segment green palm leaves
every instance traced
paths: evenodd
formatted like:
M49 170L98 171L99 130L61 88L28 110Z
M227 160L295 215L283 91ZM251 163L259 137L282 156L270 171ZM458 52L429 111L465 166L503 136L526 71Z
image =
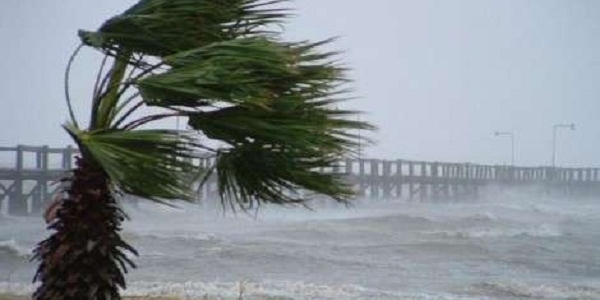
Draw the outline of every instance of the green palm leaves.
M80 37L89 45L100 48L114 55L119 54L122 49L126 48L132 51L160 57L208 45L212 43L234 39L241 36L265 34L269 32L268 26L280 23L287 15L287 10L279 8L269 8L285 1L279 0L271 1L249 0L221 0L217 1L203 0L142 0L122 14L112 18L105 22L97 32L80 31Z
M195 197L190 192L193 178L197 179L202 174L198 173L193 177L188 173L195 170L191 165L191 160L198 157L190 151L193 147L193 139L174 130L136 130L134 131L110 131L83 136L81 143L97 161L121 191L156 201L161 201L165 199L179 199L190 200Z
M335 108L344 98L344 69L335 62L337 53L320 51L321 47L331 41L284 43L275 31L287 15L281 0L142 0L125 12L108 20L96 32L80 31L82 45L94 48L105 54L94 88L88 128L82 128L73 113L68 92L69 67L81 47L71 56L65 78L71 121L65 128L78 145L81 155L65 189L49 228L57 231L37 246L36 257L41 263L35 278L42 283L34 295L34 299L120 299L118 287L125 287L123 273L132 262L125 256L124 251L136 252L119 237L120 223L126 215L118 208L116 195L121 192L163 203L171 199L192 200L197 182L204 184L210 175L217 176L221 200L235 208L237 204L243 209L264 203L287 204L303 203L314 194L326 195L343 202L353 195L337 168L339 160L353 152L358 144L357 130L372 129L369 124L355 121L354 112ZM183 130L163 129L159 121L174 117L186 119L190 129ZM207 152L214 164L202 169Z
M352 195L350 189L342 180L339 174L324 173L320 168L333 166L337 163L338 156L324 156L318 151L312 151L305 149L298 151L283 149L257 143L249 143L226 150L218 155L216 168L219 181L218 186L222 199L227 200L235 199L242 208L250 208L263 202L279 204L302 203L307 199L307 195L303 195L302 191L332 196L335 200L343 201Z
M282 41L274 31L288 13L280 5L283 1L237 0L142 0L122 14L107 20L97 32L79 31L82 42L103 52L114 60L112 68L98 75L92 108L92 120L89 129L68 127L71 134L82 148L103 168L117 187L124 192L156 200L191 198L191 178L203 172L192 160L208 149L196 138L201 134L220 142L222 148L211 150L217 159L214 169L222 197L245 206L261 202L298 203L306 199L299 194L300 190L327 195L341 201L351 196L351 191L343 182L341 174L322 171L333 166L345 155L353 151L358 141L353 131L373 128L369 124L353 120L354 111L338 110L334 106L344 100L345 69L336 64L336 52L320 52L320 47L332 41L290 43ZM158 120L173 117L185 117L193 131L139 129ZM134 118L139 109L149 106L160 109L161 113L150 113Z

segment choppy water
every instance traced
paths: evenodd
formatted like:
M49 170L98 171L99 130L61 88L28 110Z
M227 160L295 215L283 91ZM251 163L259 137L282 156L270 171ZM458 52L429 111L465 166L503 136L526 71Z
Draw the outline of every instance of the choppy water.
M312 211L301 209L264 208L255 216L225 214L194 206L179 210L143 204L136 209L130 209L132 221L127 223L124 235L142 254L136 261L140 267L129 274L129 294L163 294L200 297L205 295L236 299L242 288L246 300L268 296L283 299L564 299L600 299L600 200L544 199L534 196L514 196L472 202L447 203L359 202L352 208L325 207ZM42 222L36 218L15 218L0 216L0 292L26 293L34 288L29 284L36 264L28 262L29 251L45 234Z

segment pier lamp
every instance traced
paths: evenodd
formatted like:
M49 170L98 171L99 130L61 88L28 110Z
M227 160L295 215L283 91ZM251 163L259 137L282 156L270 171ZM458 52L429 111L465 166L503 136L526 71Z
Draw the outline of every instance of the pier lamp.
M363 155L363 150L362 133L360 128L358 128L358 145L357 149L358 153L358 159L361 160ZM360 122L360 115L357 115L357 121Z
M494 134L494 136L500 137L502 136L506 136L510 137L511 141L511 166L514 166L515 164L515 150L514 133L512 132L506 132L496 131Z
M566 129L575 130L575 126L574 122L569 124L554 124L553 127L553 133L552 152L552 167L556 167L556 145L557 133L558 129L562 128Z

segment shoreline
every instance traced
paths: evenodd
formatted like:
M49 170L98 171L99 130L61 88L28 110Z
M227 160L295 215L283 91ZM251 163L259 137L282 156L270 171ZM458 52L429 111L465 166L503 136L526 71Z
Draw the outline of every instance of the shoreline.
M124 295L123 300L181 300L184 298L173 297L151 296L125 296ZM0 300L27 300L31 299L31 297L26 295L18 295L4 294L0 294ZM202 299L200 298L187 298L190 299Z

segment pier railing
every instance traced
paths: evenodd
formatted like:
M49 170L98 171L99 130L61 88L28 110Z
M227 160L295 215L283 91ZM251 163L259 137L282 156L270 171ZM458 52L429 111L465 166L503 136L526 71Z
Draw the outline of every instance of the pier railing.
M507 187L534 186L544 193L559 193L575 196L600 197L600 168L523 167L502 165L485 165L466 163L455 163L400 160L356 159L341 159L337 166L323 171L343 174L350 183L354 185L359 196L373 198L397 199L402 198L414 200L477 198L481 187L496 186ZM15 147L0 147L0 213L7 213L13 215L23 215L39 213L59 187L58 180L73 168L73 163L77 151L74 147L58 148L19 145ZM216 182L214 178L198 190L198 198L202 201L216 197ZM213 164L215 159L207 158L196 162L207 166Z

